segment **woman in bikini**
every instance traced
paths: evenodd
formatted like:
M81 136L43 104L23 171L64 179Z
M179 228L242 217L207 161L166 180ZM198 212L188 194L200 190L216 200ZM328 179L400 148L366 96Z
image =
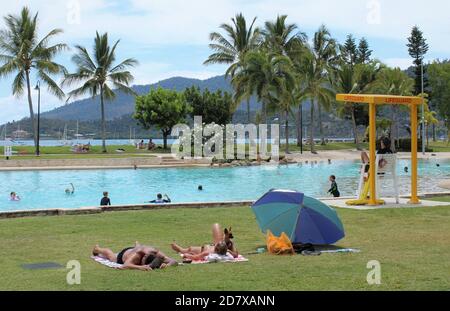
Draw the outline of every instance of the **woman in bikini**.
M201 260L211 254L226 255L229 251L234 258L238 257L238 253L233 244L231 240L233 236L229 230L225 228L225 235L223 234L219 224L213 224L212 231L213 243L200 246L192 246L184 248L174 243L171 244L172 249L178 253L182 254L185 259L194 260Z

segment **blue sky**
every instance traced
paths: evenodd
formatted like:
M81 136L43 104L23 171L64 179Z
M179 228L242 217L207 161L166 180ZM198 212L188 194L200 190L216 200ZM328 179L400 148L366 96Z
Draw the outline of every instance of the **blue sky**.
M96 31L103 32L108 31L112 40L122 39L118 51L118 58L135 57L141 64L133 70L136 79L135 84L144 84L151 83L174 76L181 76L203 79L224 73L224 66L206 66L202 64L210 52L208 48L208 33L217 30L221 23L228 22L236 13L241 12L249 19L258 17L257 24L261 25L267 20L274 20L277 14L288 14L288 22L295 23L310 37L323 22L329 28L333 36L342 42L348 33L354 34L357 38L366 37L374 51L374 56L392 66L407 67L411 64L405 43L411 27L417 23L424 32L430 45L429 60L437 58L450 58L450 20L447 15L450 10L450 3L445 0L431 0L427 1L407 0L388 1L384 0L205 0L30 0L17 0L2 3L1 16L10 13L17 14L23 6L27 6L34 12L39 12L41 36L53 28L62 28L65 32L57 39L70 45L80 44L90 48ZM19 119L28 115L28 107L25 98L16 98L12 96L10 88L11 78L0 80L0 123ZM44 91L42 95L43 110L49 110L64 104ZM70 60L72 51L68 51L58 57L58 61L66 65L69 70L73 69ZM4 28L3 19L0 23L0 28Z

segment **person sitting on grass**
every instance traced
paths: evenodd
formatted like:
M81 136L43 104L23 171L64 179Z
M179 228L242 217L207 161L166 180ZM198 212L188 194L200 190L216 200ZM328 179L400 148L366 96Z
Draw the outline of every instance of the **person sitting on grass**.
M147 202L149 203L156 204L160 204L171 203L171 199L169 198L167 194L164 194L164 197L161 193L157 194L157 199Z
M156 147L155 142L154 144L151 138L150 138L147 146L147 150L148 150L150 151L155 149Z
M236 249L232 240L233 236L230 229L225 229L223 235L219 224L214 224L212 230L213 240L213 244L206 244L202 246L191 246L187 248L184 248L174 243L171 244L172 249L183 256L183 258L190 260L205 260L209 256L215 254L222 256L227 256L229 253L233 258L237 258L239 255Z
M333 195L335 198L339 198L340 197L340 193L338 189L338 186L336 182L336 177L335 175L331 175L329 178L329 180L331 183L331 187L328 192L328 193Z
M111 202L109 196L108 198L109 194L109 193L105 191L104 193L103 191L103 198L101 199L100 206L111 206Z
M152 247L142 246L137 241L134 247L125 248L118 253L114 253L110 248L103 248L98 245L93 248L92 254L108 260L122 265L121 269L125 270L126 269L146 271L151 271L155 269L163 269L169 266L177 265L176 261L166 256L158 250Z

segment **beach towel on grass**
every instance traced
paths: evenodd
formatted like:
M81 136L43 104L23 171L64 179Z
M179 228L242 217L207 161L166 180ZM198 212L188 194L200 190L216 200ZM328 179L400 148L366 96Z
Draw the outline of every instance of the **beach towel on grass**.
M231 256L222 256L215 254L211 254L204 260L193 261L191 264L202 264L216 262L232 262L230 263L239 262L246 262L249 260L241 255L238 256L238 258L234 258ZM92 259L98 263L107 267L115 269L119 269L123 267L123 265L115 262L112 262L107 259L97 256L91 256L91 260ZM183 265L183 263L179 263L179 265Z
M112 262L107 259L97 256L91 256L91 260L92 259L98 263L105 266L110 267L108 268L119 269L123 267L123 265L121 264L119 264L115 262Z
M190 264L196 264L217 263L223 262L227 263L246 262L250 261L249 260L241 255L240 255L236 258L235 258L230 254L229 253L226 255L210 254L202 260L195 260Z

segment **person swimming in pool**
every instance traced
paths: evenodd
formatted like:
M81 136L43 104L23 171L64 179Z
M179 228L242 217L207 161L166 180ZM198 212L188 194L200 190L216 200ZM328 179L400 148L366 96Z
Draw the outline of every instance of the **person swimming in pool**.
M68 195L73 195L75 191L75 189L73 183L70 183L71 189L67 188L65 190L65 194Z
M101 257L113 262L123 265L121 269L126 269L146 271L150 271L156 269L163 269L169 266L177 265L176 261L168 257L157 249L149 246L142 245L136 242L134 247L129 247L125 248L118 253L114 253L110 248L103 248L98 245L95 246L92 252L93 255Z
M171 203L171 200L166 193L163 197L163 195L159 193L158 195L157 193L157 199L147 202L149 203L158 204Z
M10 201L16 201L16 202L21 200L20 196L17 195L16 192L11 192L10 195Z

